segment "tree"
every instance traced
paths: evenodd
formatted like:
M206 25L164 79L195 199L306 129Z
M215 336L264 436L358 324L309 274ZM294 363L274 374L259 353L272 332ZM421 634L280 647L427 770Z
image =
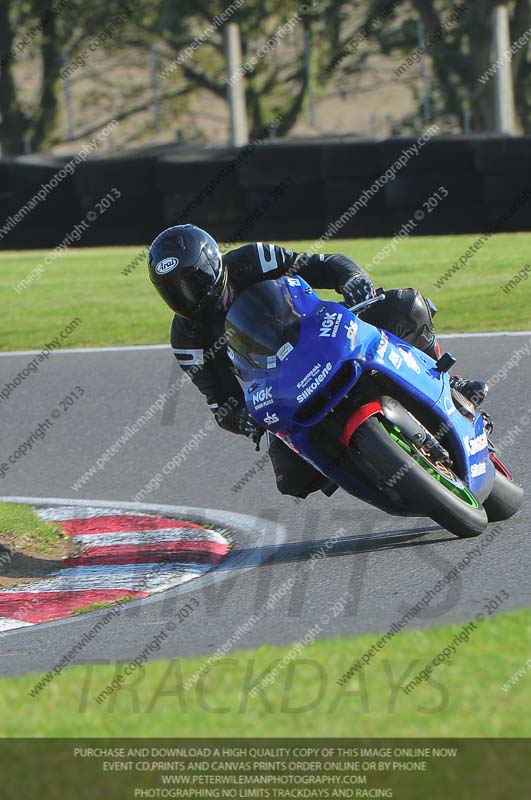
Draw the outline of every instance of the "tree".
M494 81L479 82L479 78L492 66L492 10L502 0L476 0L466 3L456 3L451 0L405 0L401 3L393 3L388 0L371 0L362 28L370 29L376 19L380 23L367 37L367 48L388 55L410 57L417 47L417 21L422 21L426 40L432 37L435 41L425 51L432 64L432 96L435 118L450 125L461 125L465 112L470 114L471 130L481 132L493 129L493 97ZM513 58L512 66L517 114L522 131L531 133L531 63L529 57L529 46L520 49ZM528 0L504 0L509 7L511 24L511 39L514 43L531 28L531 5ZM463 6L464 12L457 22L448 24L455 7ZM358 56L354 54L341 66L344 72ZM414 125L420 114L420 108L415 117L405 121L405 127ZM410 83L415 92L415 80Z
M3 155L17 155L24 152L26 143L34 150L42 149L49 141L56 127L59 104L59 76L64 48L75 49L83 39L96 35L105 28L111 15L118 13L121 5L117 0L94 0L89 4L81 0L24 0L17 2L10 0L0 0L0 141ZM15 76L16 62L27 53L37 53L40 65L39 89L34 103L29 106L23 102Z
M359 4L348 0L308 0L305 12L301 3L296 5L286 0L248 0L244 3L227 5L226 0L182 0L177 4L169 0L161 0L159 16L154 16L150 25L142 21L142 33L147 28L154 41L164 42L168 49L169 60L179 61L178 68L173 73L174 79L184 79L194 87L206 90L221 99L226 99L222 23L212 31L212 23L225 11L234 7L229 20L239 23L242 43L243 74L251 136L259 135L277 114L282 120L275 133L282 137L292 128L305 108L309 89L303 42L306 30L314 43L312 50L313 69L318 87L327 83L330 77L323 69L337 46L347 11ZM194 50L192 57L185 56L188 49L204 35L204 39Z

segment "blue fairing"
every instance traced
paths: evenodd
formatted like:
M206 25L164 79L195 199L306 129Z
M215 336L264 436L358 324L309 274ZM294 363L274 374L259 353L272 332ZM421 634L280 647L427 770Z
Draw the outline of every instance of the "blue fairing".
M302 278L296 277L266 282L274 285L274 303L285 304L286 313L263 320L257 311L246 323L250 332L243 346L239 341L229 348L229 354L242 380L248 409L259 424L282 438L325 475L347 491L388 511L392 510L379 492L341 468L313 446L309 433L348 392L365 372L375 370L386 375L417 401L436 415L451 441L455 471L480 502L490 493L494 480L494 468L489 458L487 440L482 417L478 413L472 423L454 407L447 375L436 371L433 359L406 342L365 322L338 303L321 300ZM237 319L252 288L240 296L229 312L226 322ZM255 352L249 357L242 356L244 347ZM264 336L260 332L260 325L264 326Z

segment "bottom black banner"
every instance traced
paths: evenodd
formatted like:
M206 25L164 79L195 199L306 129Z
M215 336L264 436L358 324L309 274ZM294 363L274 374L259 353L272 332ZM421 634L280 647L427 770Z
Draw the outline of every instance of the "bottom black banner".
M497 800L529 797L530 740L518 739L249 739L4 739L0 741L1 797L5 800L35 797L41 800L156 798L393 798L397 800L443 800Z

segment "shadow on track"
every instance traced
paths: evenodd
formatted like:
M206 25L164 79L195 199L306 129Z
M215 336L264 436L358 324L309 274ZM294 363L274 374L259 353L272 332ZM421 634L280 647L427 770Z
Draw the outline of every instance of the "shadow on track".
M405 547L415 547L453 541L455 536L436 525L413 529L409 528L397 529L380 533L345 536L331 544L330 538L275 545L265 545L254 549L238 548L232 551L230 557L218 565L216 572L236 567L240 558L245 554L245 566L268 566L276 564L305 561L315 557L330 558L389 549L395 549ZM436 531L443 532L444 536L426 539L425 536Z

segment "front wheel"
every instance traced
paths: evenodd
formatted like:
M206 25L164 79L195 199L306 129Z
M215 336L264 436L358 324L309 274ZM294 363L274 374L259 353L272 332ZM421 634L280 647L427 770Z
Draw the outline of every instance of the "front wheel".
M503 464L495 455L491 454L491 459L495 468L495 480L493 488L483 504L490 522L494 522L506 520L516 514L522 504L524 491L523 488L514 482L508 470Z
M480 535L489 523L485 510L457 476L446 467L434 465L424 455L405 440L398 428L390 423L385 424L377 417L370 417L354 434L351 443L379 477L379 488L383 491L395 491L407 507L429 517L462 539Z

